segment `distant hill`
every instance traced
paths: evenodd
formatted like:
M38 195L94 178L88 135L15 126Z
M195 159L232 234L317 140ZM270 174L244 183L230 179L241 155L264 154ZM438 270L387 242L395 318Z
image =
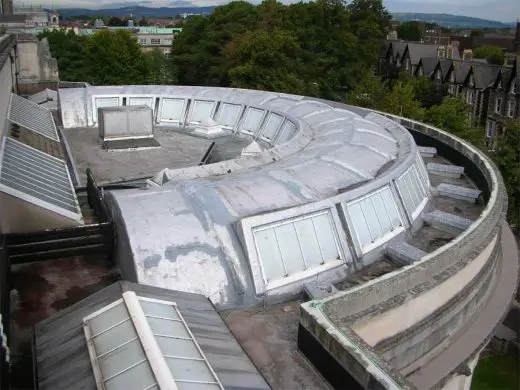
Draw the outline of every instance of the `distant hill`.
M435 23L441 26L449 28L457 27L460 28L510 28L515 25L513 22L509 23L505 23L497 21L487 20L478 18L455 15L447 14L416 13L393 13L392 15L394 19L401 21L420 21L428 23Z
M112 5L113 8L94 9L74 8L62 8L58 10L62 19L65 19L76 16L92 16L103 15L111 17L114 16L130 16L130 13L134 18L149 17L173 17L180 14L209 14L216 8L215 6L209 7L184 6L182 7L163 7L157 8L138 6L117 7L117 3L116 6ZM187 5L191 3L183 2Z

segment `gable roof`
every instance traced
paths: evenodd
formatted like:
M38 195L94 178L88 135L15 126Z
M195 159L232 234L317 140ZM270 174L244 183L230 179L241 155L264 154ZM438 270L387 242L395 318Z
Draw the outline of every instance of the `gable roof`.
M393 41L392 40L390 49L391 49L392 58L395 58L398 54L402 55L405 51L408 44L407 42L397 41Z
M454 68L455 78L455 82L460 84L464 82L465 81L469 71L471 68L471 63L466 61L454 60L452 63Z
M425 58L421 58L420 60L420 64L422 64L424 75L430 77L432 76L439 62L438 58L434 57L427 57Z
M473 73L475 84L475 88L480 89L484 89L488 87L493 84L497 77L500 71L501 67L497 65L483 64L476 63L472 63L471 67Z
M439 62L442 74L442 78L444 79L446 78L448 74L450 69L452 68L453 62L451 59L440 59Z
M430 58L437 57L437 53L438 45L427 44L417 43L407 43L407 50L409 54L410 61L412 65L417 65L421 58Z

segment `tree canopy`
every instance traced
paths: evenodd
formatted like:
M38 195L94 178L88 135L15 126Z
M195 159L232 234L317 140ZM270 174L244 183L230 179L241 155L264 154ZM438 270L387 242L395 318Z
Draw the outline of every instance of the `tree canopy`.
M415 21L407 21L400 24L397 28L397 34L399 39L410 41L420 41L421 37L421 31L420 27L419 22Z
M487 45L486 45L475 48L473 51L473 57L478 58L485 58L490 64L503 65L504 63L505 56L501 48L495 46Z

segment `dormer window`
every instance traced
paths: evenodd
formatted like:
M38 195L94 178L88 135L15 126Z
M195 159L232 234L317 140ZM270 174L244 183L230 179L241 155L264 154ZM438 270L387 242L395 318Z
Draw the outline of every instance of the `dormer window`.
M438 72L437 70L436 75L437 80L440 80L441 78L441 74L439 70Z
M474 79L472 74L469 79L469 86L472 87L474 86Z
M455 81L454 72L452 71L450 75L450 79L449 79L451 83L454 83Z

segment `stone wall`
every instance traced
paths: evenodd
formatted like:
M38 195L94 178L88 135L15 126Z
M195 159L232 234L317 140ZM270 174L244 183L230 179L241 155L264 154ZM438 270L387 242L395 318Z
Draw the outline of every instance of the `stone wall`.
M40 82L45 81L59 81L58 68L56 59L51 56L49 45L46 38L40 41L35 37L31 38L20 38L17 42L17 59L18 81L19 84Z

